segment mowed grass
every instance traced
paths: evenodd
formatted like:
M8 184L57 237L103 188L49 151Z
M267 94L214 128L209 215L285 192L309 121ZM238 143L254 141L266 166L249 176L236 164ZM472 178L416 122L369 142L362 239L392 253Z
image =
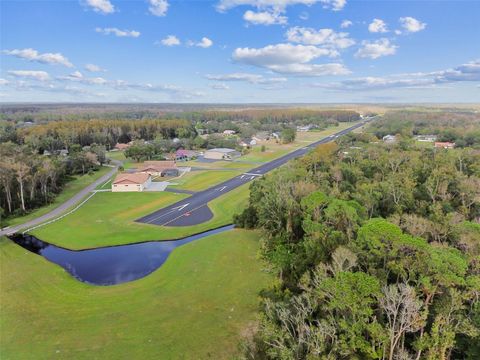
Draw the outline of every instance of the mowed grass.
M178 189L182 189L194 191L199 191L204 190L212 186L220 183L230 179L242 173L241 171L219 170L208 170L204 171L202 170L200 171L191 171L179 178L172 179L172 183L176 185L171 185L171 187Z
M55 198L52 203L49 204L36 209L25 215L7 219L9 226L19 225L43 215L54 209L75 195L90 184L112 170L110 167L102 167L97 171L96 171L91 175L88 174L75 176L69 181L65 185L60 193Z
M233 214L240 212L248 201L249 185L246 184L210 202L209 206L214 215L213 219L202 224L183 227L166 227L148 224L135 223L134 220L187 197L189 195L164 192L122 193L98 193L77 211L53 223L34 230L32 234L45 241L72 249L79 249L131 243L150 240L161 240L176 239L232 223Z
M4 238L0 238L0 359L5 360L28 359L230 359L238 352L237 345L243 333L255 324L258 307L258 292L272 280L262 269L263 264L255 257L258 250L258 235L254 231L234 230L202 239L175 249L165 264L155 272L140 280L115 286L97 287L78 282L58 266L21 248Z

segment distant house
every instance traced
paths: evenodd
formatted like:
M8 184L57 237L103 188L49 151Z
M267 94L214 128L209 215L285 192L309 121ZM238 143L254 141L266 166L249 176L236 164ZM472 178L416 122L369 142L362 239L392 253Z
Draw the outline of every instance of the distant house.
M416 141L423 142L435 142L437 140L437 136L435 135L418 135L414 137Z
M118 174L112 183L112 192L141 192L149 186L151 182L151 176L146 173L121 173L123 174Z
M297 126L297 128L296 128L298 132L307 132L311 130L312 129L312 125L307 125L305 126Z
M230 160L237 157L241 156L240 152L237 151L233 149L225 148L216 148L205 151L204 156L205 159L222 160Z
M152 176L177 176L179 173L175 161L145 161L143 165L137 168L137 173L144 173L148 174Z
M63 149L58 151L58 155L62 156L66 156L64 157L68 156L69 152L67 149Z
M254 139L244 139L239 142L239 144L240 146L245 147L253 146L257 144L257 141Z
M382 138L383 142L388 143L395 143L396 141L397 140L395 135L387 135Z
M449 142L435 142L434 147L436 148L453 149L455 147L455 143Z
M263 141L267 141L271 138L270 137L269 133L265 132L260 132L256 134L251 138L254 140L258 142Z
M272 132L272 137L273 137L278 140L280 139L280 135L278 133L274 132Z
M182 160L186 161L196 157L198 152L191 150L180 149L176 151L175 156L176 160Z
M121 151L126 149L131 146L130 145L130 144L121 143L117 143L114 148L116 150Z
M236 131L232 130L224 130L223 133L225 135L232 135L236 134Z

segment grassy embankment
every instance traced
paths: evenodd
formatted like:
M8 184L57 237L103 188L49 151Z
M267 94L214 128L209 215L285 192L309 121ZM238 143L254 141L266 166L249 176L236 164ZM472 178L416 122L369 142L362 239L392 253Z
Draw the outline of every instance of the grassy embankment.
M36 209L25 215L7 219L8 225L11 226L22 224L45 214L54 209L72 197L84 188L107 173L112 170L110 167L102 167L97 171L96 171L91 175L80 175L72 177L72 180L68 181L60 193L55 198L52 203L49 204Z
M235 355L240 337L255 323L259 292L271 279L262 269L262 264L256 257L258 246L258 234L252 231L233 230L196 241L175 249L167 261L161 268L145 278L129 283L105 287L91 286L77 281L61 268L3 238L0 239L0 316L0 356L1 360L30 359L230 359Z
M123 193L98 193L88 202L75 212L56 222L37 229L31 233L43 240L72 249L78 249L123 244L149 240L163 240L179 238L225 225L231 223L233 214L241 211L248 201L248 183L209 203L210 208L214 215L213 219L202 224L184 227L163 227L155 225L135 223L134 220L189 196L188 195L165 192Z

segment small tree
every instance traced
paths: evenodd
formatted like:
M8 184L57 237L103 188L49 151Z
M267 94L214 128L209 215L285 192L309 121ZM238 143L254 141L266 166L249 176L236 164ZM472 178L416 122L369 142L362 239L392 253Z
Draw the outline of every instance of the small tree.
M263 145L261 147L261 152L265 152L266 151L266 147L267 146Z

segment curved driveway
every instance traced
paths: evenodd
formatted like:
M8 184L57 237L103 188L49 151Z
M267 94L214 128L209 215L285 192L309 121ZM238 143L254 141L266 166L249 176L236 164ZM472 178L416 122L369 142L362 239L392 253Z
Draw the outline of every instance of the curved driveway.
M83 189L71 198L66 201L56 208L46 214L22 224L17 225L12 227L5 228L0 231L0 236L12 234L20 231L24 229L29 229L35 226L62 215L65 211L79 203L100 184L104 183L114 175L117 170L119 165L121 165L121 162L115 160L111 160L116 166L110 171Z

